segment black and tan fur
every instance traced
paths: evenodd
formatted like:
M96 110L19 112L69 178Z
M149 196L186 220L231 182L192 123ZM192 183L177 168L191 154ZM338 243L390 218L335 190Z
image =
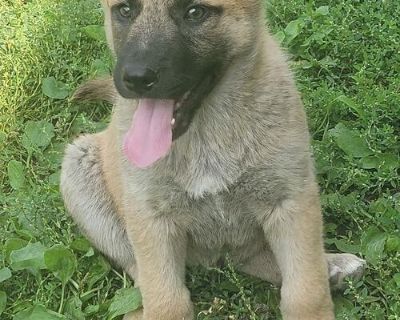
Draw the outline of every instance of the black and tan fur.
M186 320L194 318L190 295L184 283L185 264L213 265L228 251L237 269L281 286L281 309L284 320L325 320L334 319L329 283L336 288L342 285L344 276L359 276L365 263L351 254L325 254L323 249L321 212L311 153L305 113L285 58L277 44L265 29L261 0L150 0L128 1L142 7L137 19L123 30L113 20L110 8L122 0L103 0L109 45L119 60L130 37L151 51L151 38L168 38L181 31L169 14L172 7L181 6L178 11L195 3L220 8L220 13L193 32L190 49L197 55L212 56L216 42L224 44L216 53L222 59L212 88L204 95L186 130L175 141L168 155L148 169L137 169L128 162L121 150L123 136L128 128L137 104L134 96L114 86L109 79L90 83L78 92L77 98L93 98L99 95L114 102L113 118L107 129L99 134L82 136L68 147L63 164L61 189L69 212L95 246L123 268L141 289L144 308L124 317L131 320Z

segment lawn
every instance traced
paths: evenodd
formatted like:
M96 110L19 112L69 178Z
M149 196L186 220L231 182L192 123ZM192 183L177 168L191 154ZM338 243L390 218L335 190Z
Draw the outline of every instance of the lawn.
M111 107L105 104L76 104L69 98L76 87L86 79L109 73L111 64L101 28L102 15L97 0L0 0L0 316L1 320L66 319L120 319L120 315L140 302L140 297L125 274L113 268L81 235L65 212L58 188L60 164L65 144L81 133L99 131L106 125ZM308 114L325 218L326 249L333 252L351 252L363 257L369 262L365 277L358 282L349 282L346 292L335 294L337 319L400 319L400 11L400 2L396 0L377 1L343 0L321 1L269 0L267 6L270 28L288 52ZM199 319L278 319L278 288L238 273L228 265L225 269L190 269L187 278Z

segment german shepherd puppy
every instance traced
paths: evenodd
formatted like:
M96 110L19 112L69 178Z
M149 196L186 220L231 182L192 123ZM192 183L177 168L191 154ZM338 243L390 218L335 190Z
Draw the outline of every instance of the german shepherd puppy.
M213 265L228 252L237 269L281 286L281 310L284 320L323 320L334 319L329 283L334 287L340 287L345 276L360 276L364 267L364 261L350 254L325 254L323 247L321 210L310 147L305 112L282 51L266 30L262 0L103 0L108 43L117 60L113 78L115 86L108 81L92 82L81 89L77 96L106 96L115 103L111 124L103 133L79 137L67 150L63 164L61 188L66 206L73 217L96 247L125 270L141 289L144 309L126 315L124 319L165 320L194 319L194 314L189 292L185 285L185 264Z

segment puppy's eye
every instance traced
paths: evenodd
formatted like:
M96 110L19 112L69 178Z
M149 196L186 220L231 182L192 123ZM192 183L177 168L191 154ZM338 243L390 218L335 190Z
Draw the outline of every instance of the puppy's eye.
M193 6L188 9L185 15L185 19L191 22L198 22L202 21L206 19L209 13L209 11L207 7L198 5L197 6Z
M122 17L126 18L130 18L132 15L133 11L129 5L127 4L122 4L119 8L119 12Z

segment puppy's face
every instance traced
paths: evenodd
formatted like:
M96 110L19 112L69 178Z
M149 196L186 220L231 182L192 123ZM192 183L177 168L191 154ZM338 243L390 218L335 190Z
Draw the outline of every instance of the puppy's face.
M145 98L174 100L176 105L174 135L176 137L185 132L196 110L201 104L204 97L208 95L229 64L235 57L247 51L253 45L259 25L260 1L255 0L108 0L103 0L106 17L106 26L109 44L117 58L114 79L117 90L123 97L137 99ZM181 109L181 120L177 108Z

